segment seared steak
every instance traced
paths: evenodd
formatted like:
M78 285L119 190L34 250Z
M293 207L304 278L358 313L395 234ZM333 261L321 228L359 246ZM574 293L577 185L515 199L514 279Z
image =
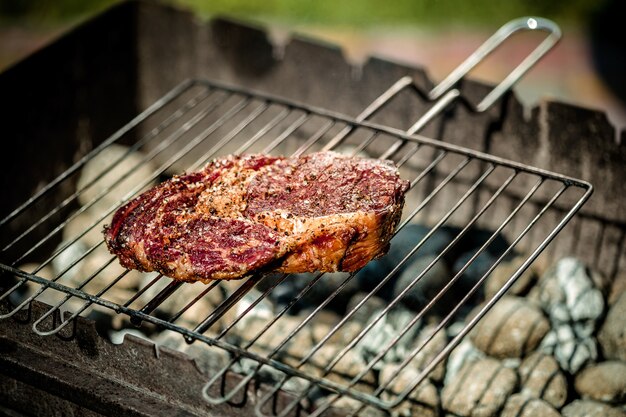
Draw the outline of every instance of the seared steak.
M256 271L307 272L320 271L355 271L387 251L391 235L400 218L408 182L401 179L392 162L344 156L333 152L322 152L295 158L262 155L230 156L212 161L201 171L175 177L149 190L120 208L114 215L111 225L105 228L105 240L110 251L117 256L124 267L146 271L158 271L173 278L186 281L239 278Z

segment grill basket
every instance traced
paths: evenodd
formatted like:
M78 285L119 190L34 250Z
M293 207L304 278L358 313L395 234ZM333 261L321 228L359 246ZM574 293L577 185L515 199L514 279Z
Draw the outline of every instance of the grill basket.
M343 397L358 400L362 408L368 406L389 410L404 402L531 264L592 194L592 186L585 182L415 134L446 111L454 101L472 112L486 111L559 39L560 33L552 23L538 18L523 18L504 26L443 82L428 93L420 90L404 77L355 118L246 89L205 81L188 81L179 85L0 221L2 253L0 269L4 270L2 300L9 300L15 307L0 319L7 319L39 299L53 306L32 325L38 335L71 334L74 318L111 310L129 317L132 323L167 330L191 343L199 343L228 355L225 365L206 384L219 384L227 371L233 369L245 376L239 385L215 397L202 393L211 404L229 401L251 380L272 376L273 389L257 403L256 413L286 415L317 391L326 392L326 401L312 413L319 416ZM232 153L268 153L278 155L300 155L324 149L393 160L411 184L402 219L392 243L397 257L388 269L380 269L384 259L355 274L326 274L250 276L235 282L215 281L207 285L178 283L157 274L143 274L121 270L114 257L107 253L100 230L119 206L153 184L173 174L198 169L213 158ZM551 34L536 50L480 103L473 105L454 88L455 83L514 32L539 28ZM363 357L364 345L421 288L431 272L470 238L479 240L448 281L418 306L413 305L414 315L383 339L357 372L346 375L342 361L354 356ZM393 108L393 100L401 94L417 94L433 102L431 109L406 132L370 121L379 113ZM394 354L398 372L408 366L443 334L447 338L402 390L392 389L397 374L382 380L379 364ZM501 287L468 317L467 309L495 268L515 255L524 259ZM385 305L361 327L355 327L355 317L364 312L372 299L382 297L392 283L399 283ZM286 409L270 411L272 395L279 389L295 392L294 400ZM448 243L434 253L421 268L414 268L415 257L423 255L442 234L452 235ZM432 330L406 351L398 352L399 344L427 322ZM418 223L429 228L418 240L407 242L399 234ZM346 297L357 282L365 292L360 302L346 308ZM326 323L326 309L343 309L339 322ZM119 144L130 146L121 153L94 164ZM292 294L277 304L278 294L297 281ZM480 265L481 275L467 286L468 274ZM98 167L86 181L80 172L89 165ZM51 276L46 272L53 263L60 272ZM210 312L198 307L211 299ZM302 340L312 338L310 346L302 350ZM490 230L475 238L476 230ZM312 297L316 303L302 307ZM462 326L451 326L466 317ZM62 203L50 203L62 195ZM45 207L45 216L35 217Z

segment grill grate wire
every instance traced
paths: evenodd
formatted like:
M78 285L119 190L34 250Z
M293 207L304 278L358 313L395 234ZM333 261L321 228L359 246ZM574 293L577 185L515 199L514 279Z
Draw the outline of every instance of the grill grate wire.
M264 415L273 395L292 379L306 380L307 385L279 415L287 415L315 389L323 388L332 394L312 415L321 415L344 395L362 403L355 416L367 405L389 410L404 401L498 300L582 206L593 192L590 183L416 135L455 101L478 114L490 108L561 36L554 23L540 18L522 18L505 25L431 92L424 93L407 77L402 78L354 119L323 109L214 82L186 80L0 221L10 240L2 243L2 270L19 278L0 295L0 300L18 299L13 310L0 316L0 320L11 317L47 292L62 296L47 312L33 323L33 331L42 336L57 334L89 309L100 307L127 315L137 325L144 321L182 335L188 343L199 341L230 353L230 361L208 381L202 394L209 403L228 402L265 369L273 369L283 374L256 406L257 415ZM123 301L106 299L108 294L130 276L125 270L107 283L98 284L98 277L116 261L112 255L73 285L64 282L67 274L104 246L102 241L87 248L48 280L39 274L107 219L122 204L131 199L164 174L181 167L195 171L215 157L223 154L252 152L304 154L309 151L340 149L349 143L351 153L368 152L371 156L393 159L403 172L409 172L415 208L407 206L396 234L411 222L426 220L432 228L370 292L293 364L280 359L289 343L312 326L325 307L341 295L357 274L347 274L336 288L279 341L262 354L255 349L257 342L299 302L325 280L325 274L318 273L267 321L255 335L238 345L228 338L281 284L297 278L284 273L262 288L268 277L252 276L243 279L237 288L224 288L227 284L215 280L163 318L154 313L187 285L173 281L158 289L167 279L158 273ZM519 242L529 241L526 260L484 306L402 391L385 400L381 397L393 380L384 381L368 392L359 388L365 377L398 342L422 320L504 230L516 224L511 243L468 292L397 366L402 370L448 325L504 258L524 246ZM395 334L357 374L339 382L328 378L340 361L382 320L465 235L504 205L503 198L513 202L491 234L449 282ZM343 347L317 374L306 369L318 352L349 323L356 313L409 263L411 259L433 236L467 212L468 202L484 200L463 221L452 241ZM539 29L549 32L549 37L478 104L474 106L453 86L515 31ZM26 215L106 148L137 131L141 133L125 154L111 161L109 166L24 230L11 230L12 222ZM98 216L80 232L60 245L30 272L17 267L40 251L82 214L97 207L112 190L142 167L153 163L159 164L149 177L135 185L119 203L98 211ZM406 132L367 121L386 108L392 99L407 89L434 104ZM107 175L108 171L123 164L129 155L142 150L138 162L61 222L55 223L55 215L76 202L79 196ZM218 398L209 396L208 388L219 381L244 357L256 363L239 384ZM201 300L220 291L227 294L212 312L192 324L180 322ZM49 232L23 252L16 250L41 227ZM535 237L546 214L555 212L557 217L542 237ZM59 314L71 300L83 300L70 314ZM520 220L520 213L529 208L534 211L530 221ZM244 307L241 302L258 287L257 296ZM35 290L20 300L19 293L30 284ZM216 331L211 330L230 313L232 317ZM430 189L423 184L434 178L436 184ZM455 188L464 190L453 198ZM156 288L156 295L144 297Z

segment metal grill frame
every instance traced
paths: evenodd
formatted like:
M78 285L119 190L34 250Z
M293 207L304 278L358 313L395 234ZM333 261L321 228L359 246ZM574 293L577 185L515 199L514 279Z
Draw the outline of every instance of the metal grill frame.
M462 72L457 71L430 93L425 94L418 90L407 77L402 79L376 102L355 119L334 112L269 95L219 83L197 80L184 82L130 122L70 168L0 222L0 228L16 217L21 215L48 193L53 192L58 185L76 173L90 160L108 146L116 142L151 116L162 109L191 88L204 88L207 92L206 98L216 91L242 97L241 105L236 105L227 111L218 121L226 122L231 116L243 111L251 100L258 100L270 105L280 105L290 113L297 110L307 116L296 120L296 125L301 119L304 124L307 117L319 117L329 122L329 128L338 124L345 127L327 143L324 148L333 148L358 130L365 130L372 133L370 144L379 134L397 139L398 146L390 148L383 157L391 156L406 145L414 145L416 152L421 146L436 150L441 154L412 181L412 187L435 168L449 154L463 156L466 162L455 172L451 172L432 193L437 194L470 162L479 161L489 167L482 175L477 176L474 183L456 206L450 209L432 229L433 234L481 184L484 179L497 168L506 168L512 171L511 176L505 180L486 204L486 208L476 216L440 255L438 259L458 240L520 173L536 176L538 181L528 192L503 224L503 229L546 180L560 183L563 187L551 197L509 248L510 251L551 207L555 207L558 199L567 189L578 188L583 194L572 204L567 206L561 219L545 238L528 256L525 261L498 292L470 322L448 344L425 369L421 371L419 377L392 401L386 402L378 398L386 386L378 387L374 394L367 394L353 388L358 378L347 385L338 383L310 374L272 358L272 354L263 356L249 350L202 334L208 327L236 304L263 277L250 277L221 305L195 328L191 329L172 323L192 304L197 302L199 298L186 305L183 310L168 321L155 317L152 313L162 302L183 284L173 282L156 297L141 309L129 308L132 303L156 281L161 280L160 276L142 289L123 305L106 300L103 295L122 278L123 274L96 294L90 294L79 287L73 288L55 282L63 273L53 280L45 279L33 273L27 273L16 268L17 261L12 264L0 264L0 269L21 278L17 285L0 295L0 299L4 299L27 280L40 285L42 289L51 288L67 295L65 300L36 321L33 326L34 331L41 335L55 334L72 322L84 309L74 313L50 330L44 331L38 328L42 321L51 316L55 319L61 305L72 296L86 301L85 309L94 304L129 316L136 322L146 321L165 329L179 333L191 342L198 341L224 349L236 359L244 357L254 360L259 364L255 371L249 374L237 388L219 398L211 398L203 391L208 402L226 402L242 387L257 375L262 366L269 366L284 373L285 379L275 384L273 393L282 387L286 379L297 376L311 382L313 386L322 387L337 394L330 398L326 406L315 411L314 415L322 414L339 396L345 395L358 400L364 404L390 410L406 399L411 392L430 372L460 341L529 266L582 206L594 190L589 183L565 176L439 141L415 134L452 102L459 99L462 105L475 112L484 111L495 101L522 75L525 70L513 77L509 77L498 87L478 105L474 106L464 99L458 90L450 89L464 75L480 60L468 64ZM406 132L370 122L365 120L384 106L390 98L406 88L411 88L420 95L436 102L432 109ZM221 138L212 149L225 144L239 133L264 110L249 112L239 125L238 130ZM295 153L301 154L323 137L327 131L315 132ZM269 151L284 141L289 140L293 131L288 128L267 146ZM487 241L458 274L453 278L440 295L454 283L491 241ZM413 248L397 268L380 282L385 283L431 235L431 233ZM422 310L406 328L405 333L437 301L438 295ZM263 415L262 407L271 399L272 392L259 401L256 413ZM503 258L506 253L498 259L473 290L479 287ZM429 339L410 354L400 367L406 366L411 358L419 353ZM8 318L24 307L29 306L27 301L0 318ZM229 369L230 365L211 379L207 385L215 383ZM289 306L275 316L264 332L288 310ZM184 105L191 108L203 100L196 97ZM321 305L302 322L303 326L325 305ZM412 286L433 266L434 262L413 281ZM77 190L69 199L76 199L81 190ZM431 336L446 325L444 320ZM295 335L297 330L286 336L285 342ZM394 306L390 305L379 317L379 319ZM320 279L319 274L305 292ZM94 278L99 271L95 271L85 282ZM250 306L238 319L244 316L254 306ZM208 293L217 284L211 284L207 288ZM265 297L277 284L261 295ZM353 311L348 313L348 317L362 305L360 303ZM288 407L279 414L284 415L289 412ZM341 326L341 322L331 332L335 332ZM117 207L113 207L106 216L110 215ZM407 218L398 229L408 223ZM21 239L28 231L15 238ZM305 295L301 293L293 302ZM67 220L58 227L64 227ZM345 282L353 278L353 273ZM392 340L387 350L394 344ZM179 114L177 109L172 116ZM339 293L341 286L333 295ZM93 248L82 256L88 255ZM440 85L449 85L445 89ZM399 301L400 295L393 301ZM426 201L422 208L430 202ZM277 346L274 353L281 347ZM491 239L497 234L497 229ZM386 350L381 352L381 358ZM370 296L377 291L373 290Z

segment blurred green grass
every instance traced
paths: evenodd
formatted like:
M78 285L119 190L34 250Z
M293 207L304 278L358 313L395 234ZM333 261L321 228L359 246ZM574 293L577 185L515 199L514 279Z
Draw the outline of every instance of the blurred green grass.
M588 18L606 1L598 0L393 0L388 1L372 0L263 0L163 0L162 2L189 9L205 19L214 15L227 15L233 17L289 24L365 28L376 26L420 26L430 28L444 26L478 27L495 23L499 24L516 17L527 15L537 15L553 19L562 25L575 26L584 25ZM95 14L121 0L0 0L0 21L30 25L54 25L79 20Z

